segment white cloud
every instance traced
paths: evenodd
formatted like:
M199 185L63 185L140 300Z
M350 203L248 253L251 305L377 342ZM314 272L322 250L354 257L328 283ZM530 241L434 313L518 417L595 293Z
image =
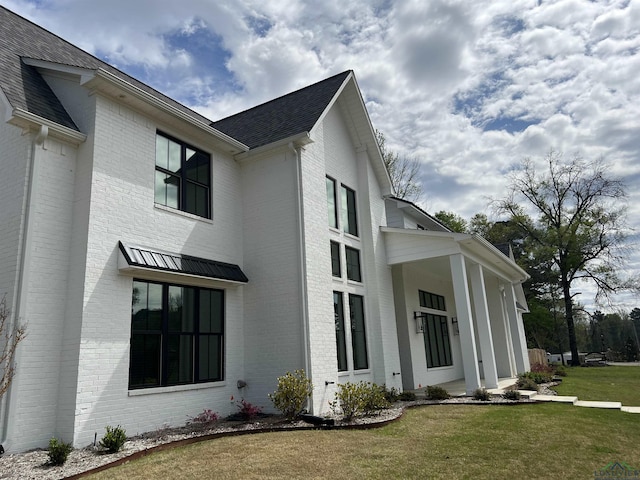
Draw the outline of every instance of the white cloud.
M551 148L592 158L603 156L612 163L611 172L640 182L640 0L582 1L578 0L454 1L391 0L335 2L260 0L181 0L151 0L95 2L82 0L0 1L4 5L90 51L98 54L215 120L347 69L354 69L375 127L384 132L392 149L422 158L429 210L449 209L467 217L486 208L486 196L500 197L507 183L505 172L525 156L541 159ZM630 225L640 227L640 187L629 185ZM640 265L638 256L629 265Z

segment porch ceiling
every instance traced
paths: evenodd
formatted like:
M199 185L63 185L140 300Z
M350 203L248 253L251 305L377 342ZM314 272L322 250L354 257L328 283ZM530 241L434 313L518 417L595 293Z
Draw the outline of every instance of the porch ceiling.
M381 227L385 240L388 265L393 265L419 261L458 254L462 254L467 258L476 263L515 283L523 282L528 278L528 274L513 261L484 239L476 235L463 234L451 232L442 232Z

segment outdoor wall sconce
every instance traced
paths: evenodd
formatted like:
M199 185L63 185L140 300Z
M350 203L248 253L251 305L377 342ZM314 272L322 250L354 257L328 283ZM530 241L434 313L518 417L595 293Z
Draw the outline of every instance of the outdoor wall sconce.
M247 386L247 385L246 381L242 380L237 380L237 388L240 389L241 389Z
M455 335L459 335L459 327L457 317L452 317L452 326L453 334Z
M424 322L427 317L427 314L422 312L414 312L414 319L416 322L416 333L424 333Z

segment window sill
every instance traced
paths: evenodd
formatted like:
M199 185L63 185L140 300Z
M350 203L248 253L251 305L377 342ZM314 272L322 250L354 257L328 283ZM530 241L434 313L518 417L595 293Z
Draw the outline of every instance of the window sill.
M163 387L139 388L141 389L128 390L128 397L176 392L187 391L218 387L226 386L226 381L221 381L219 382L212 382L182 385L178 385Z
M160 210L180 216L204 222L205 223L213 224L213 219L206 218L177 209L160 204L154 203L154 207Z

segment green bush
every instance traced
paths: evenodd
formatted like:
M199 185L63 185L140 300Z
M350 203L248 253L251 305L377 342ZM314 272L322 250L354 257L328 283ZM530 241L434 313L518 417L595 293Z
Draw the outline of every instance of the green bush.
M53 465L63 465L67 460L68 456L73 449L72 445L69 443L65 443L55 438L51 438L49 442L48 451L49 462Z
M515 390L507 390L503 393L502 397L508 400L517 401L521 399L521 395L519 391Z
M126 441L126 431L122 427L118 425L117 427L105 426L106 433L102 438L100 442L100 446L105 449L106 449L108 453L115 453L121 450L124 445Z
M293 374L288 372L283 376L279 377L276 391L268 395L276 409L280 410L287 419L292 420L297 417L303 409L307 401L308 397L312 394L313 386L312 381L308 378L303 370L296 370Z
M389 403L393 403L395 402L399 399L400 393L395 387L387 388L385 385L385 398Z
M563 377L567 376L567 371L564 366L560 365L556 366L555 365L554 374L558 376Z
M525 376L520 375L516 383L517 388L520 390L525 390L538 391L538 384L532 379L526 376Z
M449 399L450 395L447 390L442 387L438 386L427 386L425 389L426 398L432 400L442 400Z
M526 372L518 375L519 378L529 378L537 384L548 383L552 381L552 374L547 372Z
M399 394L398 399L402 401L414 401L416 400L416 396L414 392L408 391L403 391L403 392Z
M474 391L472 397L476 400L485 401L489 401L491 396L489 392L484 388L479 388L475 390Z
M361 381L357 383L347 382L343 384L339 384L335 396L335 400L331 403L331 407L335 414L340 412L345 420L349 420L358 415L370 415L391 405L385 398L385 388L370 382Z

